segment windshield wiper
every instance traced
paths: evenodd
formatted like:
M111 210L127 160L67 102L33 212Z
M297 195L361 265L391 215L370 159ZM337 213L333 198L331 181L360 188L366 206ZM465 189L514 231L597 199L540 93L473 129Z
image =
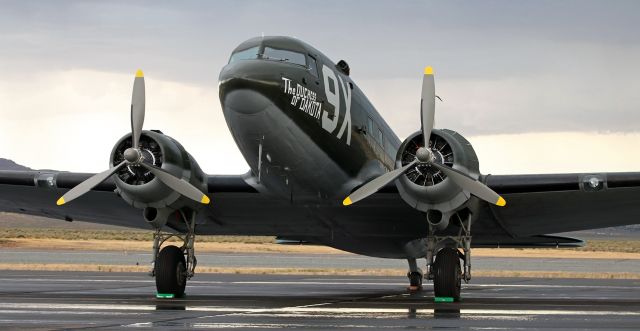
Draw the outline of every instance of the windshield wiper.
M258 58L269 60L273 60L283 62L287 62L291 60L284 58L278 58L266 56L263 54L257 54L258 56Z

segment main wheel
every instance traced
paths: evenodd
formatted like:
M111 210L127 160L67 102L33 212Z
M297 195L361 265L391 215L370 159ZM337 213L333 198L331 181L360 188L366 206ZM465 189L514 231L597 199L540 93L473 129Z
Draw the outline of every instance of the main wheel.
M450 297L457 301L460 299L461 281L462 275L461 271L459 254L457 249L451 248L443 248L437 253L434 265L434 293L436 297Z
M422 287L422 283L423 275L419 272L411 272L406 276L408 276L410 283L410 287L416 287L420 288Z
M160 251L155 264L155 275L157 292L163 294L172 294L176 297L180 297L184 295L186 284L186 264L184 255L181 249L175 246L166 246Z
M407 275L409 279L410 284L408 288L407 288L409 292L417 292L422 290L422 284L423 274L420 272L409 272Z

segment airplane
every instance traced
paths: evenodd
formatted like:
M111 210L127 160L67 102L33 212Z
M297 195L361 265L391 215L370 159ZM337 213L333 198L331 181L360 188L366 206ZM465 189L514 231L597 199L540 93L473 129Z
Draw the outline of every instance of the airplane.
M219 75L219 95L226 124L251 170L243 175L205 175L192 155L177 141L158 130L143 130L145 111L144 73L139 70L134 80L130 119L132 130L116 142L109 157L109 170L96 174L55 171L0 171L0 211L12 212L154 230L152 271L158 293L183 296L188 279L194 276L197 263L194 246L197 235L249 235L276 236L282 240L317 244L368 256L407 260L410 289L420 290L424 279L433 281L434 296L461 299L461 285L471 280L471 250L476 247L579 247L584 241L549 234L640 223L640 172L509 175L481 175L478 159L470 142L454 130L434 128L436 98L434 72L432 67L424 67L419 126L416 132L401 140L354 82L347 61L334 62L309 44L291 37L269 36L249 39L235 48ZM166 245L167 238L181 238L182 246ZM543 149L530 151L545 163ZM76 162L82 162L82 150L75 150ZM424 273L417 260L426 259ZM185 123L194 120L184 116ZM218 162L226 162L223 154Z

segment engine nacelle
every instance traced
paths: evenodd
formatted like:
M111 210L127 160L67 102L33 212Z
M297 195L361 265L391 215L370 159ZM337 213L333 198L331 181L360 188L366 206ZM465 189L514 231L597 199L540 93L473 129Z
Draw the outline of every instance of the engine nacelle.
M145 209L144 213L145 219L150 222L163 223L171 212L186 207L196 210L202 207L202 205L179 194L164 184L151 173L143 167L134 165L127 165L120 169L113 177L117 188L116 192L128 203L136 208ZM182 145L172 138L156 131L143 131L140 140L140 149L145 163L161 168L177 177L187 181L203 192L207 192L207 183L206 176L192 156L186 151ZM118 164L124 160L124 151L132 145L131 134L127 134L118 141L111 152L110 165ZM163 220L157 220L160 216Z
M450 180L440 171L436 168L426 164L416 164L397 179L396 184L399 192L404 201L414 208L426 213L428 222L437 229L441 230L448 227L450 218L457 213L465 214L470 211L464 208L476 209L475 205L470 200L471 196ZM471 145L464 137L453 131L445 129L439 130L433 129L429 143L436 162L461 171L476 179L479 177L479 163L475 152ZM401 145L396 156L396 169L404 166L414 160L417 149L423 145L422 131L419 131L409 136Z

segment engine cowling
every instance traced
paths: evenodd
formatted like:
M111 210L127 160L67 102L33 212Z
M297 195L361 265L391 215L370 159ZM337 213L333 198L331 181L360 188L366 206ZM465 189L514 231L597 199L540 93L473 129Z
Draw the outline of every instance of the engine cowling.
M152 222L156 217L165 218L170 212L186 207L196 210L202 207L202 205L181 195L164 184L145 168L135 165L125 165L113 177L117 188L116 192L129 204L136 208L145 209L144 214L146 220ZM143 131L140 140L140 151L144 158L143 162L163 169L171 174L188 182L203 192L207 192L207 183L206 176L192 156L187 152L183 146L174 139L159 132L153 131ZM124 160L124 151L132 145L131 134L127 134L117 142L111 152L110 161L111 166L118 164Z
M438 230L447 228L451 217L456 214L461 214L469 212L468 208L475 209L474 200L469 193L463 190L438 169L427 164L418 163L408 170L396 180L396 185L403 200L414 208L426 213L428 222ZM479 162L472 145L462 136L454 131L445 129L439 130L434 129L431 134L429 146L434 156L434 162L462 171L475 179L479 178ZM396 156L396 168L402 167L414 161L417 149L423 145L422 132L419 131L409 136L401 145Z

